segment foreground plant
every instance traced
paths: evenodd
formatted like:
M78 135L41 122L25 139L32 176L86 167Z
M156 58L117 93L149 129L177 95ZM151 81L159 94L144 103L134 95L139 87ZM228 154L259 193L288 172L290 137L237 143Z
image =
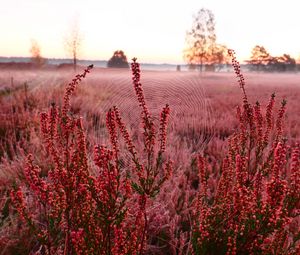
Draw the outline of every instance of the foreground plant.
M71 111L70 99L81 79L85 77L92 67L88 67L81 75L77 75L67 87L62 108L52 105L48 112L41 115L41 127L45 149L49 156L48 168L40 168L34 162L34 155L28 155L25 171L26 184L15 185L11 194L11 200L21 220L25 223L23 229L33 236L30 246L33 254L154 254L153 250L160 254L299 254L300 189L300 145L290 147L283 135L284 116L286 104L285 100L274 117L275 95L271 96L264 115L259 102L254 105L249 103L245 88L245 81L233 52L230 51L240 87L243 93L243 106L237 109L239 128L229 139L228 151L221 168L216 191L212 191L208 172L209 166L203 156L198 157L199 182L194 185L194 190L189 190L190 182L183 172L178 173L164 189L162 196L158 197L163 185L172 175L172 163L166 156L166 138L167 122L170 112L168 104L162 109L158 128L147 107L140 79L140 67L135 58L131 64L133 84L141 110L142 140L132 139L117 107L111 107L106 116L106 124L110 139L110 146L100 145L95 146L93 162L89 162L82 120ZM168 198L176 200L171 214L166 202ZM163 215L170 222L164 222L164 229L160 224ZM167 195L175 190L180 194ZM166 203L160 208L157 203ZM194 199L197 186L198 192Z
M81 118L75 116L70 110L70 99L77 85L91 71L92 65L84 70L83 74L76 76L66 88L63 107L60 109L53 104L48 113L41 113L41 129L44 139L46 150L50 157L50 169L46 172L34 164L32 155L28 156L25 171L27 186L16 186L11 193L11 199L22 221L26 224L38 243L33 251L49 254L143 254L146 248L148 222L147 213L147 201L158 193L161 186L170 175L171 171L171 161L164 162L163 154L165 150L166 140L166 127L169 110L168 105L162 110L159 131L155 131L155 126L146 105L140 80L139 64L134 60L132 67L134 87L142 110L142 122L144 130L144 146L139 159L137 151L116 106L107 113L106 122L110 137L111 149L103 145L94 147L94 163L98 170L97 176L93 176L89 165L84 132ZM128 150L131 156L132 164L123 166L118 134L118 128L123 137ZM157 138L159 142L157 152L154 147Z
M260 104L251 105L248 100L245 89L245 81L233 51L229 51L233 65L241 89L243 93L243 108L236 111L240 123L239 128L229 140L229 147L227 156L223 161L220 178L218 183L217 190L213 196L208 196L208 177L206 172L207 164L202 156L199 156L198 161L200 188L194 213L194 221L192 242L195 254L299 254L300 234L299 226L300 204L300 165L299 144L291 149L283 136L283 127L286 102L283 101L279 110L274 124L273 109L275 102L275 95L273 94L267 106L265 116L262 114Z

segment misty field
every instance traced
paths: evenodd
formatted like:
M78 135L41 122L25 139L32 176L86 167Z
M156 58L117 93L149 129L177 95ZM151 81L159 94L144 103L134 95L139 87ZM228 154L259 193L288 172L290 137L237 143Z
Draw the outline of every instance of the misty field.
M234 73L210 73L159 71L143 71L142 83L148 107L154 118L158 119L161 109L166 103L170 105L171 112L168 130L171 136L187 144L183 145L192 153L205 150L210 141L226 144L226 138L233 133L238 124L236 116L236 107L242 103L242 94ZM116 106L120 109L122 116L127 124L134 130L139 127L140 112L131 80L131 70L113 69L99 69L93 69L93 74L85 79L78 88L75 95L72 99L72 107L76 114L83 116L85 129L87 129L87 135L91 137L91 143L107 143L107 133L105 125L106 113L111 107ZM51 103L62 104L64 90L66 85L73 77L74 73L70 71L4 71L0 72L0 91L2 107L2 115L9 119L13 116L11 107L20 108L20 100L31 101L33 105L31 110L38 114L49 107ZM290 139L295 140L299 139L300 121L297 116L300 111L299 97L300 93L300 74L294 73L287 74L245 73L246 89L250 102L254 104L258 101L265 107L272 93L275 93L278 101L287 100L287 109L285 127L286 135ZM173 142L168 146L175 146Z
M236 73L210 73L163 71L139 71L139 66L133 66L134 70L107 69L95 68L76 78L75 73L69 70L0 70L0 196L0 254L299 254L300 224L300 204L299 200L300 174L299 142L300 132L300 74L294 73L277 74L261 73L244 73L246 96L242 90L243 85L237 81Z

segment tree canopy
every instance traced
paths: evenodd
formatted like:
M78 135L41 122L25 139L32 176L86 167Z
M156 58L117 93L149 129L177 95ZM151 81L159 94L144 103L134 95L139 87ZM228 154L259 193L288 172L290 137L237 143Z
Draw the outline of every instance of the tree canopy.
M116 50L113 55L109 60L107 64L107 67L120 68L129 68L129 66L126 55L124 53L122 50Z
M271 56L265 48L265 47L257 45L252 49L251 54L251 56L249 61L247 61L251 64L256 65L264 65L268 64L271 58Z
M202 8L198 12L194 17L192 28L187 32L186 37L186 43L187 47L184 51L184 58L187 63L191 66L195 67L199 67L202 72L204 66L211 66L215 64L219 64L228 63L229 59L226 46L217 43L217 38L215 30L215 19L214 15L211 10Z
M296 62L294 58L293 58L288 54L284 54L281 56L271 56L265 47L257 45L252 49L250 60L245 61L250 64L250 66L251 70L258 71L292 71L296 69Z
M33 40L31 42L30 52L31 54L31 61L36 67L40 67L44 65L46 61L45 60L41 55L41 49L37 41Z

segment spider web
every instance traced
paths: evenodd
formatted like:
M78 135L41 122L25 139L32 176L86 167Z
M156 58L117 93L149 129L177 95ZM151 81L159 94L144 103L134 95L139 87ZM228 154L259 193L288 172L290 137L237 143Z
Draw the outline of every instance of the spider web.
M141 81L143 87L146 103L155 122L159 125L160 112L165 105L169 104L171 112L168 124L168 133L177 138L187 143L188 147L191 147L192 151L197 151L202 150L212 137L214 133L210 99L206 97L205 90L200 73L156 72L147 71L149 72L142 72ZM116 106L119 108L122 117L130 133L134 136L138 133L137 130L141 129L140 116L141 110L138 104L131 80L131 73L123 72L115 74L108 79L104 83L101 87L109 94L105 100L99 104L103 113L107 112L111 107Z

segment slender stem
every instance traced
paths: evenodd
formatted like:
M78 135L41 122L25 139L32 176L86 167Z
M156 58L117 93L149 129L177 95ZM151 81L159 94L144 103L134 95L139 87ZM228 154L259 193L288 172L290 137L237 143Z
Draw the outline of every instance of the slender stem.
M140 249L139 254L142 255L144 250L145 241L146 237L146 232L148 227L148 223L146 209L146 198L147 200L146 196L143 201L142 207L143 206L144 223L144 227L142 237Z
M48 250L48 254L51 255L51 240L50 229L49 214L50 213L47 213L47 204L45 207L45 210L47 214L47 227L48 231L47 230L48 238L47 246Z
M69 254L68 253L68 231L66 234L65 241L64 254L65 255Z

